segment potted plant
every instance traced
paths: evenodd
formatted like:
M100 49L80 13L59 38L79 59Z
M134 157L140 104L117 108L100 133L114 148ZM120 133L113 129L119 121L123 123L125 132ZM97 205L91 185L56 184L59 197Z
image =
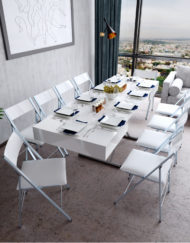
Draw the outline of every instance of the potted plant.
M0 108L0 119L4 118L3 117L3 110L4 109Z

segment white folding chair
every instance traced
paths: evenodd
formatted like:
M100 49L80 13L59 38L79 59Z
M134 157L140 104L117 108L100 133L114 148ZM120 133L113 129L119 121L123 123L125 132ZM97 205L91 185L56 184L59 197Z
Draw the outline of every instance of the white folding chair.
M67 80L53 87L53 89L56 95L57 95L58 101L58 108L60 108L66 104L66 103L70 103L70 102L74 101L75 95L75 90L70 80Z
M32 100L32 98L29 99L31 103L34 107L35 109L39 110L40 115L40 119L42 120L47 117L47 111L45 111L45 107L48 110L52 111L54 108L54 102L57 101L57 97L53 89L49 89L49 90L44 91L34 96ZM60 152L63 157L67 156L68 154L67 150L63 148L57 147L58 151ZM54 151L53 155L55 153ZM34 102L33 100L34 98ZM59 107L59 104L58 105ZM51 155L52 157L52 154Z
M35 108L37 105L37 109L39 110L41 116L41 120L47 117L47 113L48 113L52 112L55 107L57 108L57 106L55 104L56 101L57 103L57 97L53 89L49 89L47 90L42 92L34 96L33 97L33 99L31 97L30 100L30 101ZM33 100L34 98L34 102L35 101L34 103Z
M179 128L174 135L167 139L165 141L158 149L154 154L144 151L133 149L125 161L122 165L120 169L125 172L129 174L130 176L129 182L125 190L121 196L114 202L115 205L130 192L134 190L137 186L145 180L148 180L159 184L159 223L162 219L162 207L166 194L166 193L170 191L170 174L171 168L173 164L173 159L174 153L170 153L168 157L158 155L160 151L162 151L163 147L168 144L183 132L183 129ZM135 176L141 178L137 182L132 185L132 182Z
M185 92L183 96L175 103L177 104L173 104L159 103L159 104L157 108L156 113L163 115L172 117L177 116L179 116L181 114L181 110L178 108L181 106L186 102L186 100L190 94L190 92Z
M83 73L75 77L74 78L74 79L70 81L72 82L76 92L76 95L79 96L84 92L88 91L89 90L94 87L94 85L91 79L88 74L89 73Z
M25 196L27 191L34 188L45 198L57 209L70 221L72 220L70 216L62 209L62 187L67 186L66 167L66 162L64 158L54 159L43 159L20 134L13 132L8 141L4 153L4 158L7 163L16 171L19 176L18 187L17 185L17 190L19 190L19 228L22 224L22 210ZM61 207L56 204L41 188L49 187L52 186L61 186ZM17 165L19 152L23 144L26 146L29 152L34 159L29 161L24 161L20 170Z
M145 70L135 69L134 72L133 76L142 78L147 79L151 79L156 80L158 76L158 71L156 70L147 70L149 69ZM155 92L151 94L150 94L152 97L149 96L149 106L151 103L151 110L153 111L154 104L154 100ZM149 108L147 111L146 117L146 121L148 118L148 112ZM150 100L151 99L151 102Z
M168 154L167 155L171 154L171 150L175 155L175 160L174 167L177 163L178 152L182 145L182 132L180 137L179 135L174 141L173 141L169 143L165 144L165 146L163 146L162 145L169 139L175 135L176 131L172 132L173 133L162 131L157 131L149 129L145 129L137 141L137 144L145 149L144 151L151 150L153 150L155 153L160 147L161 146L162 146L162 148L161 152ZM184 125L182 124L180 124L181 130L184 130Z
M32 127L33 123L30 125L26 127L25 120L23 123L22 119L24 119L25 115L29 114L30 112L34 112L34 116L35 118L35 113L36 111L36 119L39 119L40 116L37 106L35 110L29 101L30 100L25 100L21 102L10 107L5 109L4 112L11 126L12 130L19 134L21 133L25 138L27 141L38 146L40 146L44 144L43 142L35 139L33 133L33 129ZM25 128L20 130L16 124L16 122L24 126L25 126ZM27 150L26 151L26 160L28 155ZM21 127L23 126L18 126Z
M180 128L184 130L185 123L187 122L188 116L188 105L183 111L179 117L175 118L165 117L162 119L162 123L158 124L161 129L154 130L146 129L144 131L138 139L137 141L137 145L138 145L145 148L145 150L149 149L153 150L157 150L159 146L161 146L164 142L167 139L174 135L175 135L176 131ZM169 154L171 150L174 152L175 156L175 165L177 164L178 152L182 145L182 136L177 138L180 139L174 143L168 144L162 147L162 152ZM164 124L164 119L165 121L165 123ZM164 118L169 118L167 119Z
M156 70L147 70L149 69L145 70L135 69L134 72L133 76L142 78L147 79L152 79L156 80L158 76L158 71Z
M160 115L154 115L148 124L148 126L154 129L167 131L172 132L176 130L177 126L180 122L186 121L188 117L188 111L190 107L190 96L187 97L189 98L186 98L182 105L174 112L172 116L168 117ZM175 114L179 113L178 112L179 110L181 114L177 117L175 117Z

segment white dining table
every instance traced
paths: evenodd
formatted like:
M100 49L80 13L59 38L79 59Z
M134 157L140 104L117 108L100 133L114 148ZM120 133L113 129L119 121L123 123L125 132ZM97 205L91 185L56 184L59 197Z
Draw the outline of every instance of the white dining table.
M150 103L158 88L158 81L152 81L155 87L146 89L137 87L135 82L129 82L126 77L123 77L122 83L127 83L127 89L119 94L112 100L107 100L103 108L100 112L96 113L92 110L92 104L103 99L107 95L103 92L94 90L88 91L92 95L98 99L92 103L90 102L83 102L75 100L75 102L66 105L69 107L77 109L79 113L70 117L55 114L54 112L38 123L33 126L34 138L50 145L58 146L91 158L102 161L108 164L117 166L119 166L107 160L114 151L122 139L128 132L128 120L140 109L144 102L147 104L149 110L151 106ZM115 118L120 118L126 122L122 127L112 127L102 126L98 120L104 115ZM62 131L71 123L79 121L86 122L82 130L74 135L66 134ZM119 101L123 101L133 103L138 106L138 109L133 111L125 111L116 109L114 105ZM128 92L135 89L142 90L149 95L141 98L135 97L131 97Z

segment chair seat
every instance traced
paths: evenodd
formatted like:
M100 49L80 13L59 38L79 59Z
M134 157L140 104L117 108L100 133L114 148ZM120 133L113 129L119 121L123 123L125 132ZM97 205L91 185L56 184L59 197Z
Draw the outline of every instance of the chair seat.
M34 127L30 126L25 129L21 131L21 133L24 137L24 139L25 137L27 141L38 145L43 145L44 143L40 141L35 139L34 136L33 132L33 128Z
M145 176L149 173L163 161L166 157L157 155L150 153L134 149L133 149L125 161L122 165L120 169L125 172L141 177ZM163 165L161 171L161 181L164 185L165 184L167 183L168 173L172 165L172 159L170 159L164 164ZM150 175L147 179L155 182L159 183L159 169L158 169Z
M37 160L24 161L21 169L24 174L34 183L38 186L40 187L57 186L65 185L67 184L66 171L66 163L64 158L56 158L51 159ZM22 176L21 179L21 189L29 189L33 188ZM18 189L18 184L17 186L17 191Z
M171 134L166 133L159 131L152 130L146 129L145 129L141 136L138 138L137 143L140 147L141 146L152 149L157 150L160 146L165 140L171 136ZM170 148L168 144L162 149L162 152L164 152L168 153Z
M176 120L175 118L167 117L159 115L154 115L151 120L148 124L149 127L160 130L164 130L168 128L171 123ZM173 132L176 131L176 124L173 124L168 130L169 132Z
M180 116L182 112L181 110L176 111L178 112L175 111L180 107L177 105L162 103L159 103L158 107L157 108L156 112L161 114L170 116L175 113L173 112L176 112L176 113L175 116L176 117Z

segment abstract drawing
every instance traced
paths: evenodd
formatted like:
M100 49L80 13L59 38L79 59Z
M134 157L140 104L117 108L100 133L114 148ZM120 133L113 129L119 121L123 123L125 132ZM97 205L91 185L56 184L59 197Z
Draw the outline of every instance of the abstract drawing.
M74 42L73 27L73 21L72 0L0 0L0 10L1 20L3 31L7 55L8 59L22 56L56 48L75 43Z

